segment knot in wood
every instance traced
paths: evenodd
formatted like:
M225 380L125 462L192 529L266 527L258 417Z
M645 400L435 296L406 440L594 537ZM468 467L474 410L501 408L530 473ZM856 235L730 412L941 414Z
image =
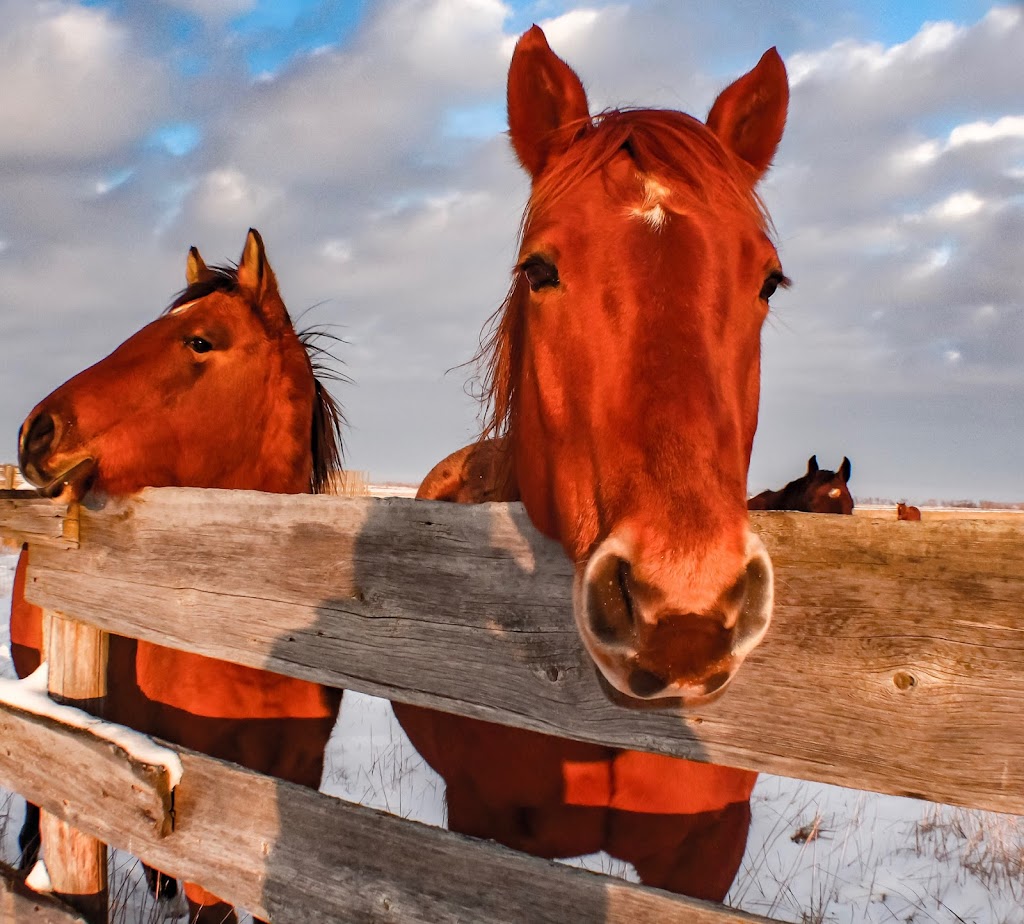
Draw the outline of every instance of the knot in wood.
M905 691L916 686L917 680L912 674L904 671L899 671L894 675L893 680L894 685L901 691Z

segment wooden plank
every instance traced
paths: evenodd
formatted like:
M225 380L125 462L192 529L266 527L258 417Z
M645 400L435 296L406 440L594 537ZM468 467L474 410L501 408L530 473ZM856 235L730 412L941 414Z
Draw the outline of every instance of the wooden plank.
M656 921L660 924L763 924L769 920L532 857L508 849L362 807L179 748L184 773L176 792L176 826L168 837L157 836L152 825L136 814L108 813L108 806L71 792L64 794L62 811L79 826L171 875L200 883L215 893L267 920L333 924L339 921L501 924L587 922L614 924ZM89 750L79 773L100 777L110 765L97 747ZM59 744L50 751L57 759Z
M49 716L4 701L0 704L0 787L15 791L76 827L81 823L76 806L87 805L91 813L110 819L110 824L148 830L155 839L171 832L173 815L172 782L166 767L145 761L115 742L97 735L92 729L80 727L77 715L61 720L62 709L54 708ZM0 680L0 697L6 697L6 688L18 682ZM101 837L109 832L100 829Z
M108 894L107 849L103 842L80 831L58 816L44 809L40 818L40 836L48 875L55 895L77 910L92 924L105 924L108 920ZM96 628L68 618L57 612L45 612L43 617L46 622L46 656L50 694L54 701L95 712L106 695L108 636Z
M61 503L39 496L35 490L0 490L0 533L9 543L19 545L25 542L59 548L76 548L78 544L78 505Z
M86 920L53 897L33 892L23 884L22 879L14 869L0 862L0 920L6 924L87 924Z
M74 613L112 631L382 696L567 736L878 791L1024 814L1024 737L1020 733L1020 704L1024 699L1024 530L1017 522L966 520L931 524L767 512L751 518L775 560L777 606L772 630L721 700L700 710L631 710L609 703L577 638L570 611L572 570L559 548L534 531L520 505L467 507L419 501L278 496L252 493L161 489L82 513L82 548L75 553L48 548L32 558L29 599Z

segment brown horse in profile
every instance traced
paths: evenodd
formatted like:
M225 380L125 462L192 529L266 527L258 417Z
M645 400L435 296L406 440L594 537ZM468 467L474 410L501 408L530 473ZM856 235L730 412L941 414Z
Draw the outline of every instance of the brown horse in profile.
M721 693L767 630L773 606L772 563L748 524L745 487L759 404L761 329L772 293L785 281L755 186L770 164L782 134L789 94L785 68L774 50L718 97L705 123L677 111L611 111L592 117L580 78L550 50L542 30L534 26L518 42L507 79L511 144L533 180L512 287L487 345L490 416L484 439L444 460L426 477L418 496L466 502L521 499L536 528L559 542L575 564L574 615L582 640L603 681L621 697L675 708L706 703ZM712 900L725 897L745 850L755 772L571 741L395 703L396 714L424 758L446 779L449 827L548 858L602 851L632 863L645 883Z
M26 479L47 495L77 501L90 492L122 497L147 486L212 487L296 493L323 492L340 459L340 410L317 376L316 348L294 330L258 233L250 229L238 267L207 267L194 247L187 255L187 286L162 316L141 329L107 357L65 383L33 409L20 429L19 464ZM106 717L152 735L313 789L320 785L324 751L340 705L341 691L152 644L110 637ZM18 567L11 622L12 647L19 676L24 676L40 662L40 610L24 601L25 552ZM234 910L195 884L185 884L193 921L234 921Z
M915 506L911 506L901 502L897 504L897 519L905 521L921 521L922 518L920 509Z
M747 505L749 510L784 510L851 515L855 506L848 487L852 471L851 463L845 455L838 471L823 470L818 467L816 455L812 455L808 461L808 467L805 475L788 483L778 491L767 490L749 499Z

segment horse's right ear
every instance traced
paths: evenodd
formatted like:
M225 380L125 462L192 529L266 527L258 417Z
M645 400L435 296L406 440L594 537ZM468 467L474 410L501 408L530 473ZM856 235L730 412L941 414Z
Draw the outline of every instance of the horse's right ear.
M844 456L839 471L840 476L844 482L849 483L852 472L852 465L849 459Z
M812 475L818 472L819 468L816 458L816 454L810 457L808 461L807 472L808 476Z
M209 279L214 275L208 268L202 258L197 248L193 245L189 250L186 265L186 282L188 286L191 286Z
M554 156L564 152L576 137L576 131L591 124L587 97L579 77L563 60L553 53L542 30L535 25L518 39L509 69L507 93L509 132L513 147L521 163L533 178L537 177Z

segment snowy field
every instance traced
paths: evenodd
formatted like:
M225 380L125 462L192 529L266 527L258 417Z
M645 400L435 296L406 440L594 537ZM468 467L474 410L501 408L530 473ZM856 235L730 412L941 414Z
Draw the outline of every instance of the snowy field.
M753 824L743 865L727 901L733 907L800 924L831 922L838 924L1024 924L1024 819L762 775L753 795ZM346 692L339 721L328 750L322 791L434 825L444 824L444 783L423 763L395 721L386 701ZM114 852L112 892L118 905L113 923L182 924L187 920L183 901L157 907L145 897L137 862ZM14 860L22 800L0 792L0 841L6 861ZM16 557L0 553L0 613L8 613ZM602 854L576 861L589 868L635 879L632 869ZM6 617L0 629L0 676L11 676Z

